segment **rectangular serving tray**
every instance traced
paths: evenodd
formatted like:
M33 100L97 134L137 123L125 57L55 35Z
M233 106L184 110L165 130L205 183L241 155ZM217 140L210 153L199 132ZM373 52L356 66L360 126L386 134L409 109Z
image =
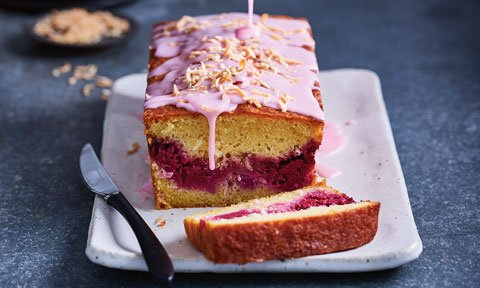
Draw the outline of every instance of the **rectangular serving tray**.
M397 267L417 258L422 251L422 243L415 225L402 172L382 95L379 77L373 72L354 68L320 72L319 76L327 121L332 121L340 125L348 140L346 145L340 152L325 159L321 162L343 172L326 183L358 200L372 200L381 202L378 231L373 241L361 247L347 251L280 261L269 261L244 265L230 264L214 264L208 260L187 241L182 220L187 216L207 209L203 208L156 210L152 199L144 199L133 190L150 178L149 166L143 161L147 152L145 137L142 132L144 128L141 118L146 85L146 74L132 74L118 79L114 84L112 96L107 104L101 157L104 166L120 189L154 231L170 255L176 272L355 272L387 269ZM124 218L97 196L94 202L86 250L87 257L93 262L104 266L122 269L148 271L136 238ZM140 143L140 150L131 156L126 154L134 142ZM166 225L158 228L154 222L160 217L166 218ZM342 124L350 120L354 120L358 123L349 127Z

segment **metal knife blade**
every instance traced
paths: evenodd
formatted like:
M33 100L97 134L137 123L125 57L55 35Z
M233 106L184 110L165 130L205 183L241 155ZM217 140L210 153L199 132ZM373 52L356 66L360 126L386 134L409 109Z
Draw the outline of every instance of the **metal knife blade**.
M96 193L104 196L119 193L119 189L114 183L107 173L100 162L91 144L87 142L82 149L80 156L80 168L83 179L89 189Z

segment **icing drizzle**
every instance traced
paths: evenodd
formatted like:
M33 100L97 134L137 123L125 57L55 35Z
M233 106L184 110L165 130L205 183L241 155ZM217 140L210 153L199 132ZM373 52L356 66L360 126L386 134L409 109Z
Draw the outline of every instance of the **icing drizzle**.
M215 121L221 113L234 111L238 105L247 103L259 107L265 106L283 111L289 111L324 120L324 114L319 104L313 95L313 90L318 90L317 62L313 48L314 42L308 31L310 27L306 21L292 19L272 18L265 14L261 16L253 15L251 25L255 26L259 33L243 40L236 37L239 28L248 27L246 13L230 13L226 14L193 17L185 16L178 21L156 26L153 30L151 44L155 56L167 59L164 63L150 70L148 78L156 76L162 80L148 84L144 109L152 109L167 105L172 105L202 114L207 118L209 126L209 169L215 169Z

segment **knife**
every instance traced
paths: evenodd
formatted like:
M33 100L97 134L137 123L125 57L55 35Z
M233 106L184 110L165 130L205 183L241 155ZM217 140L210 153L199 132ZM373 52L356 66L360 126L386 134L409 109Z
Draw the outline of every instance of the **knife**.
M80 157L80 170L84 181L86 185L90 190L104 198L107 203L118 211L128 222L135 234L139 243L147 265L150 271L156 278L165 282L172 282L174 275L174 270L170 258L162 245L149 227L124 196L109 176L101 164L91 144L87 142L82 149Z

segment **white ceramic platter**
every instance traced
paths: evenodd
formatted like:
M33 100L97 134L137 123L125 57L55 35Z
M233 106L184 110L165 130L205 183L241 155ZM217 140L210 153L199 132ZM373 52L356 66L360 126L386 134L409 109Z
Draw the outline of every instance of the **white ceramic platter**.
M349 139L342 151L325 159L323 163L343 172L327 183L358 200L372 200L381 202L378 232L372 242L359 248L341 252L281 261L269 261L244 265L228 264L215 264L209 261L187 241L182 220L187 216L207 209L203 208L156 210L152 199L144 201L134 191L140 180L144 182L149 178L149 168L143 160L147 152L143 123L138 117L142 112L144 93L146 86L146 74L132 74L116 80L106 111L102 151L102 163L120 189L154 231L167 250L177 272L345 272L378 270L396 267L416 259L422 251L422 243L415 225L402 172L382 96L379 78L374 72L363 70L343 69L320 73L321 90L327 119L341 125L343 132ZM100 198L96 197L93 208L86 253L90 260L103 266L132 270L147 270L140 248L132 231L121 215L111 208ZM140 143L140 151L130 156L125 155L135 141ZM166 225L160 228L153 224L158 217L166 218ZM344 122L354 119L358 125L344 126Z

